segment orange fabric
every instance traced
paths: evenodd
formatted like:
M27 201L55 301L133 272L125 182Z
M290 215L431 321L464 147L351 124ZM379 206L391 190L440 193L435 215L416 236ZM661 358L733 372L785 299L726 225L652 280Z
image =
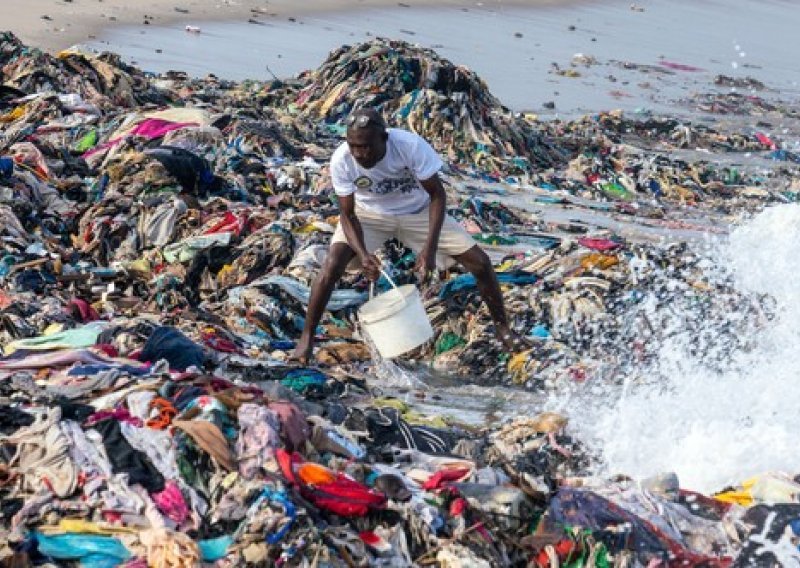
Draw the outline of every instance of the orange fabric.
M150 404L150 409L158 409L159 413L157 417L147 420L146 425L151 428L159 430L163 430L167 428L178 414L177 410L169 400L157 397L152 400Z
M304 483L311 485L316 485L328 483L332 483L336 478L335 474L329 469L321 465L314 463L305 463L299 467L297 474Z

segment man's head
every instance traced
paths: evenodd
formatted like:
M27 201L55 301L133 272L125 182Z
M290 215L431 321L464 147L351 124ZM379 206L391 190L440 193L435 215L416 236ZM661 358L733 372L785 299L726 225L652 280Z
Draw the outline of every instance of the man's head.
M368 169L374 167L385 155L388 136L385 123L382 117L376 110L369 108L355 110L346 120L347 130L346 139L352 156L361 167Z

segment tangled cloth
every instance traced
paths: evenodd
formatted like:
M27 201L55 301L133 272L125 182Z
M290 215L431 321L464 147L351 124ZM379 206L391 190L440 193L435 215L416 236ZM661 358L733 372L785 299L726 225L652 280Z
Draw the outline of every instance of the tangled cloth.
M199 565L201 560L199 546L188 535L164 529L151 529L140 532L139 537L141 544L145 547L148 566L156 566L160 568L193 568Z

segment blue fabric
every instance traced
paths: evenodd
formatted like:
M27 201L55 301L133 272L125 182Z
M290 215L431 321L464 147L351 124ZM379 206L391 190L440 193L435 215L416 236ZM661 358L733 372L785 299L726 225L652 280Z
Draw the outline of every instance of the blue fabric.
M6 157L0 157L0 177L8 177L13 173L14 165L12 158Z
M80 565L85 568L113 568L123 563L131 557L131 553L127 549L118 539L106 536L71 533L55 535L45 535L36 531L34 535L38 546L38 550L42 555L61 560L80 560Z
M273 533L266 535L267 544L274 545L280 542L290 531L295 521L297 515L295 505L288 497L284 490L274 490L269 487L265 487L259 499L268 499L270 502L281 505L284 509L285 515L290 519L282 527Z
M465 290L470 290L477 287L477 283L475 277L471 274L462 275L450 280L441 287L439 294L440 299L445 299ZM498 281L502 284L512 284L525 285L534 283L539 279L535 275L524 272L502 272L497 274Z
M288 294L305 305L308 305L310 297L310 288L295 279L283 276L276 276L272 275L255 281L250 285L256 287L261 287L269 285L274 285L279 287ZM336 311L359 306L368 300L368 294L365 292L360 292L350 289L334 290L326 307L330 311Z
M536 337L545 339L549 339L552 337L549 331L545 325L539 324L532 329L530 335Z
M327 376L320 372L314 369L304 368L299 369L295 369L287 373L281 381L282 385L295 391L302 394L309 388L319 387L323 385L327 382Z
M183 371L192 366L201 367L206 359L203 348L193 342L177 329L169 326L162 326L155 329L146 342L139 360L154 362L163 359L167 360L171 369Z
M289 350L295 348L295 342L288 340L270 340L269 345L270 349L277 350Z
M233 541L232 537L228 535L225 535L212 539L198 541L199 548L203 562L214 562L225 557L228 548Z
M68 376L91 376L113 369L117 369L124 373L134 376L141 376L146 375L150 372L147 368L139 367L135 367L128 365L98 364L87 364L73 367L67 372Z

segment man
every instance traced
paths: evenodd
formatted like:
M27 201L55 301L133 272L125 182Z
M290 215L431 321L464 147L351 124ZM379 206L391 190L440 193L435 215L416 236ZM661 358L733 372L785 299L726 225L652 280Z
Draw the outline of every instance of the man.
M314 332L335 286L352 260L358 263L367 277L374 281L380 277L380 263L374 253L388 239L396 237L418 255L415 270L421 283L428 281L438 267L445 268L457 261L475 276L477 285L494 321L497 335L509 350L519 345L520 338L510 330L500 288L490 259L465 230L451 217L446 214L446 193L438 174L443 163L432 147L418 135L404 130L387 128L380 114L373 109L359 109L347 118L346 142L339 146L331 158L330 167L332 182L340 204L340 221L332 239L328 255L320 274L312 286L305 326L292 358L306 362L312 358Z

